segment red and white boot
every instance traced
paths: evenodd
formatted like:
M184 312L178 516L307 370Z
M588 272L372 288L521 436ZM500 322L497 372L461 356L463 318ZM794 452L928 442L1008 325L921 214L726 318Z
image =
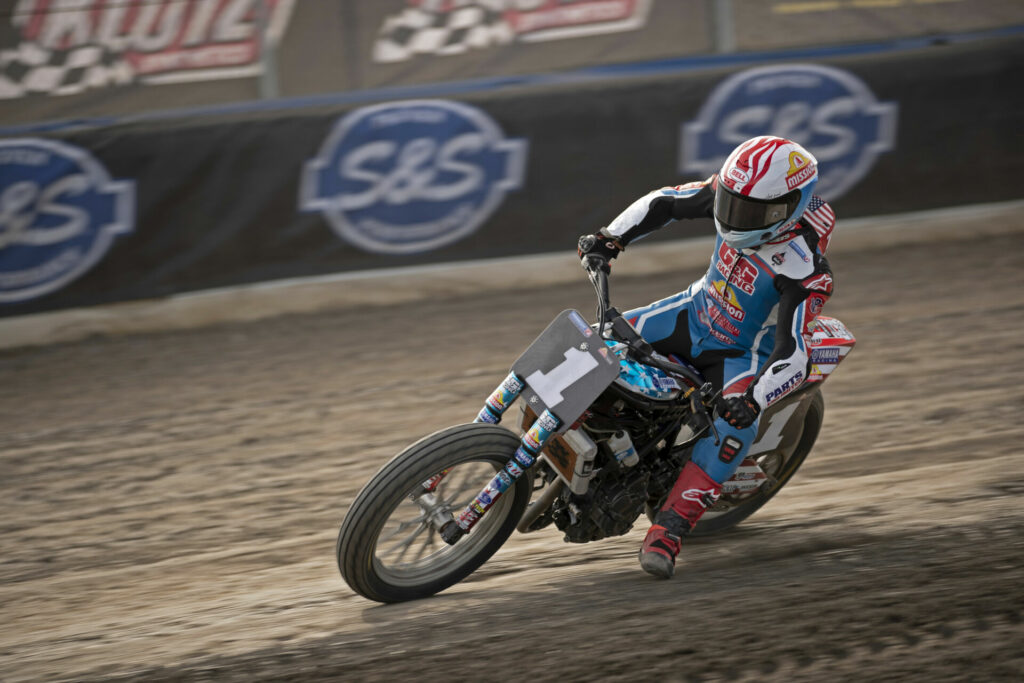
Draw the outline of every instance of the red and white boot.
M657 514L655 523L648 531L640 552L640 564L645 571L657 577L667 579L673 576L676 557L680 549L682 539L690 531L707 509L715 503L721 494L722 486L709 477L699 466L689 461L682 470L666 500L665 504Z

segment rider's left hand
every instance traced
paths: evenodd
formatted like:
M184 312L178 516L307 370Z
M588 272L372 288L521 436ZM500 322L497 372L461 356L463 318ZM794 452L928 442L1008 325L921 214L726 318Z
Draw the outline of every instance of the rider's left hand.
M609 261L617 256L622 249L616 240L607 237L599 233L581 236L578 241L578 252L582 265L587 269L600 269L607 273L611 272Z
M727 421L733 428L743 429L752 425L759 415L760 409L758 405L751 397L744 394L720 398L717 404L718 415Z

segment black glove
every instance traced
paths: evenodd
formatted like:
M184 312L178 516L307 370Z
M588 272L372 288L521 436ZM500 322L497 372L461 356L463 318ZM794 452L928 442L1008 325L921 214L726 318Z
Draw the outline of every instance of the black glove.
M588 270L595 269L601 269L606 273L610 273L609 261L614 258L621 252L622 248L617 241L600 233L581 236L578 241L578 253L583 267Z
M759 415L760 409L757 403L749 396L745 394L731 396L727 398L720 398L717 403L717 413L732 426L738 429L743 429L752 425Z

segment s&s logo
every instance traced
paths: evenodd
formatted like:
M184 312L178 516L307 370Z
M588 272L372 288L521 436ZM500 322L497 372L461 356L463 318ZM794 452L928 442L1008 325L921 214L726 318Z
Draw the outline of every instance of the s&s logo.
M508 192L522 186L528 145L524 139L507 139L494 121L483 111L462 103L438 100L425 100L384 104L356 110L339 120L313 160L307 161L300 189L300 206L305 211L320 211L340 237L369 252L399 254L422 252L448 245L474 232L499 206Z
M135 193L133 181L112 180L106 169L87 150L49 139L0 139L0 302L15 302L31 299L58 289L85 273L104 257L117 235L133 230Z
M682 125L680 170L685 173L697 173L704 177L716 173L734 148L749 138L762 135L774 135L793 140L810 150L818 161L819 180L815 193L830 201L841 196L863 178L880 154L894 148L898 107L894 102L879 102L865 84L851 73L834 68L815 65L781 65L750 69L731 76L714 89L696 119ZM786 182L793 188L813 171L805 159L791 159L791 173Z

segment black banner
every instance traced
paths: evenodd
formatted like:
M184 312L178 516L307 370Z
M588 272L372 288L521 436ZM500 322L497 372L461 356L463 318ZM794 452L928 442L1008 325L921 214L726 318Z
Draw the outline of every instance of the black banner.
M842 218L1019 198L1024 152L1019 127L1024 104L1019 84L1024 76L1024 40L940 46L906 53L626 79L551 84L517 92L493 91L454 99L390 102L364 107L341 106L118 125L0 141L0 316L143 298L230 285L346 271L574 249L576 236L604 226L634 199L655 188L709 176L737 141L770 132L799 139L818 157L822 176L819 189ZM708 223L672 224L650 240L709 232Z

